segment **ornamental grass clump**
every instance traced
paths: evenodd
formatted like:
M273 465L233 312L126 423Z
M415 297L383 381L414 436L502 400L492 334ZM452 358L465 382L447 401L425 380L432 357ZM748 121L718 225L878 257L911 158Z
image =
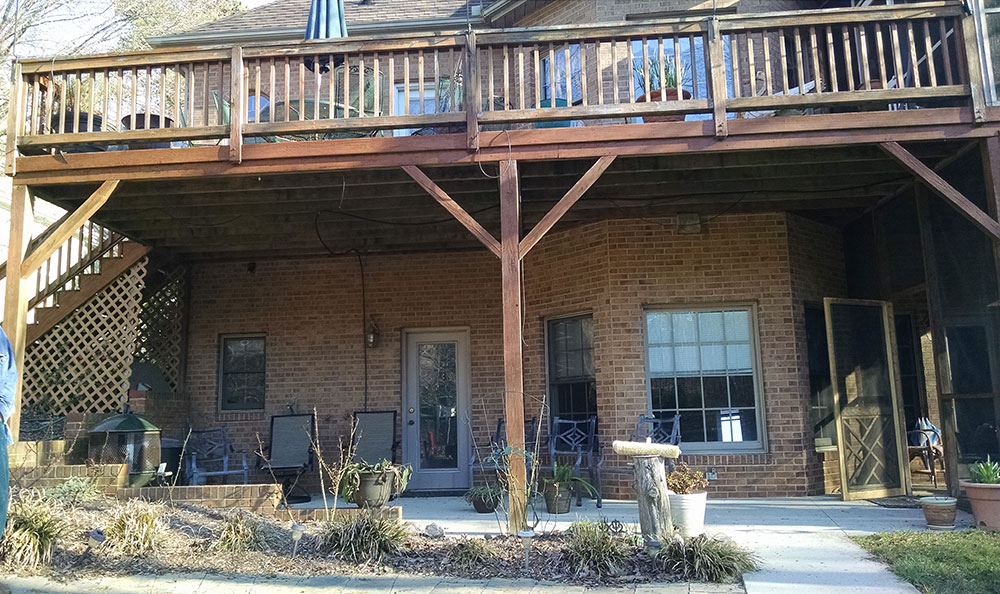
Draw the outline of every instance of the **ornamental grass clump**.
M693 580L717 582L732 582L739 578L742 574L756 569L758 560L755 555L730 540L704 534L686 539L678 534L656 554L656 558L667 571L686 580Z
M163 512L163 506L136 499L132 499L120 505L113 510L111 520L105 531L109 544L116 550L125 555L133 557L140 557L155 553L164 534L164 527L161 519Z
M265 535L264 524L258 516L245 510L236 509L226 515L224 525L216 541L212 543L211 548L233 552L242 552L260 550L264 547Z
M579 521L572 524L564 536L564 554L577 574L608 576L619 575L628 559L636 552L637 540L633 535L614 531L606 522Z
M383 516L375 511L365 511L346 518L335 518L324 523L320 536L322 547L344 560L354 563L380 562L385 556L395 554L401 549L407 538L406 529L399 520Z
M988 454L986 461L977 462L969 466L970 479L972 483L987 484L1000 484L1000 463L991 460Z
M467 571L483 566L489 563L494 557L485 540L481 538L474 538L462 537L449 545L448 550L448 558L451 564L457 568Z
M76 506L84 502L95 500L101 496L102 492L91 477L70 477L64 482L56 486L44 490L44 497L51 501L65 505Z
M68 528L61 518L59 513L49 502L34 494L29 494L12 501L9 509L7 525L0 543L0 557L7 566L20 569L27 569L50 564L55 543L67 533Z

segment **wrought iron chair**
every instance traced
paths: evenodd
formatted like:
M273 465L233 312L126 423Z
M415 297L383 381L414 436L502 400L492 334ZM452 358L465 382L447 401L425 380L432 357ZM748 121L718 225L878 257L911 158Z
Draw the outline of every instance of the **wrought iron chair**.
M552 425L549 441L549 455L554 471L556 463L559 457L573 459L574 473L578 475L582 466L586 465L590 478L591 483L597 494L597 507L601 508L603 504L601 493L601 466L603 462L603 456L597 437L597 417L591 417L581 420L564 419L557 416L552 419ZM577 506L582 506L582 491L577 490Z
M635 433L630 437L633 442L649 441L653 443L676 445L680 445L680 413L668 418L660 418L650 415L640 414ZM668 472L672 472L674 467L674 460L667 458L666 463Z
M506 418L500 417L497 422L495 433L490 437L489 450L485 455L476 448L475 444L472 445L473 452L470 458L470 464L474 469L493 470L500 470L506 467L501 461L503 452L507 448L506 429ZM525 438L525 456L527 475L531 477L539 437L538 430L538 417L533 417L525 422L524 434Z
M248 467L245 454L238 454L240 463L231 465L230 456L236 457L237 455L224 427L215 429L192 431L187 446L186 466L187 484L192 485L205 485L207 478L220 476L225 482L225 477L242 475L243 484L248 484Z

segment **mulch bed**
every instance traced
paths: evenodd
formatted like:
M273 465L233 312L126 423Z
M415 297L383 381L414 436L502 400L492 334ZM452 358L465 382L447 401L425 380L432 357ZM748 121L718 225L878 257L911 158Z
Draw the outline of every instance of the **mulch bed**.
M288 575L301 576L397 573L483 579L495 577L533 579L591 585L604 585L677 581L676 577L666 573L643 551L637 549L616 577L576 573L561 551L561 540L558 534L543 534L535 538L528 569L524 568L522 544L518 538L498 536L484 542L490 553L490 561L466 568L452 560L449 551L456 540L452 537L433 539L418 533L413 527L402 552L379 563L360 565L348 563L321 549L318 536L323 525L317 521L306 522L306 532L293 559L290 521L261 516L264 526L264 550L234 553L212 547L226 522L221 511L190 505L165 505L163 517L165 528L158 551L153 555L139 558L122 556L107 545L96 551L87 551L87 535L92 529L106 527L117 501L101 499L66 508L62 516L70 527L69 534L58 544L53 556L52 566L35 570L7 570L21 575L38 574L62 581L105 575L131 575L197 572L267 576Z

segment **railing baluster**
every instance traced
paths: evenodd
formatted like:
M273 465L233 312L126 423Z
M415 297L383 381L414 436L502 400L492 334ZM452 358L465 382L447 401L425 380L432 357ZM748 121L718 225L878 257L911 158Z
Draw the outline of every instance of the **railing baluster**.
M641 41L642 45L643 75L643 88L639 90L647 97L648 102L651 98L649 96L652 90L652 83L650 79L649 54L648 47L648 38L642 37Z
M692 67L692 94L694 99L699 99L698 68L696 57L695 35L689 35L689 41L690 52ZM708 80L706 80L706 93L709 93L708 84ZM710 76L709 75L706 71L706 76ZM707 54L707 52L703 52L703 54Z
M60 134L65 133L66 106L67 98L68 73L64 73L61 78L60 99L58 126L58 130Z
M433 54L434 89L434 96L433 98L435 107L432 113L439 113L441 88L439 55L439 51L435 48ZM376 74L376 82L377 80L377 72Z
M657 61L659 73L658 73L660 85L660 101L666 101L667 89L667 84L665 61L666 60L664 46L665 40L662 36L657 39ZM678 95L677 99L679 100L682 98Z
M927 65L929 80L929 85L932 87L938 87L937 78L934 60L934 55L929 23L929 21L925 20L923 21L925 54L925 61Z
M762 31L762 37L765 83L765 95L770 96L773 94L773 81L770 48L770 39L768 31Z
M289 57L286 57L284 61L284 83L283 96L284 106L283 121L287 122L291 121L291 113L292 103L290 93L291 95L291 62Z
M534 98L534 108L537 109L541 107L541 91L544 83L541 79L540 56L540 48L536 43L533 47L534 70L533 68Z
M489 46L487 49L487 70L488 80L487 84L488 98L486 104L485 111L493 111L495 99L495 70L494 59L495 47ZM554 62L550 62L551 69L554 69Z
M203 106L204 116L204 124L206 127L210 126L210 117L211 111L210 106L212 102L210 84L209 84L211 64L206 62L204 65L203 78L204 89L203 87L204 102Z
M798 93L800 96L806 94L805 85L805 77L804 62L802 48L801 33L798 27L794 29L796 68L796 72L798 79Z
M627 54L628 66L627 70L628 92L628 103L633 104L635 101L635 81L634 70L635 66L634 61L635 61L633 43L633 38L626 38L627 50Z
M313 71L314 87L313 114L313 120L316 121L320 120L321 90L322 86L321 59L321 55L317 54L313 56L314 73Z
M611 39L611 55L612 69L613 91L613 98L611 104L619 104L620 100L620 89L618 69L617 50L618 39Z
M852 58L850 34L848 28L845 26L841 26L842 43L845 59L845 69L847 77L848 86L847 90L851 91L856 90L854 75L854 63Z
M352 117L351 111L350 89L351 85L350 80L350 73L351 67L349 54L345 53L343 56L343 103L344 117L348 118ZM407 98L407 106L408 108L409 88L408 82L406 86ZM408 61L407 63L407 78L408 76Z
M358 82L358 91L359 97L358 116L363 118L365 115L365 73L365 65L363 55L359 55ZM423 79L423 74L422 63L421 66L421 82ZM423 100L421 96L421 103Z
M410 104L410 63L409 52L403 54L403 115L410 115L411 111Z
M380 58L377 52L373 57L373 88L374 92L373 107L373 116L378 117L382 115L381 110L381 94L382 90L381 86ZM437 51L435 51L435 69L437 72ZM437 104L440 104L436 95L435 100Z
M839 90L838 78L836 66L835 48L832 28L829 26L826 27L827 51L827 59L829 70L829 76L832 92L838 92Z
M674 55L673 53L674 67L675 89L678 100L683 99L683 80L680 55L680 38L678 34L673 37L673 45Z
M858 25L859 44L862 73L862 81L864 90L871 90L871 71L868 56L868 46L866 36L866 29L864 24ZM875 29L876 33L876 39L880 39L879 35L881 35L880 26L876 23ZM885 64L883 59L879 64ZM883 53L879 52L880 56Z
M525 49L523 45L519 45L517 54L518 62L518 75L519 109L526 109L525 98L525 88L526 84L524 70L524 51Z
M905 84L903 79L902 52L897 25L895 22L890 23L890 38L892 46L893 63L895 71L896 87L900 89L904 88ZM889 88L887 83L884 88Z
M815 28L814 26L809 26L809 37L811 64L813 75L814 89L815 93L820 94L823 92L823 82L821 72L820 50Z
M739 60L738 33L734 31L730 35L730 45L732 68L733 73L732 77L734 93L734 97L738 98L742 96L742 78ZM695 63L692 59L692 71L695 71ZM692 44L691 48L692 56L694 49Z
M548 69L549 73L549 85L548 89L549 107L550 109L555 107L556 81L555 71L556 67L554 46L551 42L549 45L549 65ZM490 62L490 68L492 72L492 62Z
M939 26L940 44L942 51L942 61L946 84L950 86L954 84L954 78L952 70L950 47L947 31L946 22L944 19L939 19Z
M151 108L151 102L152 86L151 77L152 67L146 66L144 73L145 91L144 104L143 129L152 129L151 120L152 109Z
M27 120L26 132L30 135L37 134L40 127L40 119L43 115L40 106L40 88L39 81L40 75L34 74L31 78L32 82L31 101L30 111ZM17 117L16 114L9 117ZM27 111L27 104L24 109Z
M307 113L306 108L305 83L306 73L305 62L305 58L301 56L297 58L298 68L298 79L297 116L296 121L303 121Z
M130 97L129 130L137 130L137 123L136 119L137 111L138 89L138 68L132 68L130 72L131 86Z
M780 58L782 78L782 90L783 94L787 95L790 89L788 72L787 47L787 39L783 29L779 29L778 33L780 41Z
M748 78L750 85L750 91L749 96L752 97L757 96L758 92L757 91L756 70L754 50L753 35L753 31L748 31L746 34L746 45L748 64Z
M914 85L916 88L920 88L922 85L916 49L916 45L912 21L907 21L906 25L908 46L910 61L910 68Z
M40 123L41 127L39 133L53 133L53 108L56 90L55 87L55 79L54 75L50 75L47 79L45 94L45 108L43 114L43 118ZM8 105L14 105L12 103Z
M569 43L564 48L564 60L565 82L565 91L567 106L573 106L572 78L571 55Z
M173 127L181 127L180 117L182 112L181 107L182 94L181 83L180 64L174 64L174 83L173 87L174 91L174 97L173 101L174 105ZM260 88L259 81L259 59L258 62L258 89Z
M74 74L75 85L74 86L73 112L72 117L72 133L79 133L79 122L82 105L81 101L82 85L83 87L82 76L82 71L76 71Z

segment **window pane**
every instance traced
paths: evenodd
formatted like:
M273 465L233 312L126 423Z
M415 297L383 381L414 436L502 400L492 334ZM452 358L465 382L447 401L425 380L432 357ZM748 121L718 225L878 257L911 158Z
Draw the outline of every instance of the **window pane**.
M705 312L699 314L699 330L700 334L699 338L701 342L720 342L724 339L723 332L723 312Z
M700 370L699 359L699 348L696 346L680 346L675 348L675 364L677 373L690 375L696 373Z
M653 411L664 409L671 409L676 408L675 382L674 378L655 378L651 380L651 403Z
M753 367L750 348L749 344L727 345L727 365L730 372L752 372Z
M681 411L681 438L682 442L705 442L705 437L704 424L701 412L689 412Z
M256 409L263 408L264 400L264 373L229 373L223 375L222 397L224 409Z
M704 377L703 380L705 407L710 408L724 408L729 406L727 383L727 378L723 376L714 376L710 377Z
M745 311L739 311L735 312L724 312L725 336L726 340L731 342L736 341L744 342L750 340L749 327L749 313Z
M694 378L686 377L677 379L677 383L678 399L680 408L702 408L701 387L701 378L695 377Z
M753 377L752 375L729 376L731 400L732 406L739 407L749 406L751 407L755 405L755 391Z
M751 409L726 409L724 410L712 410L706 411L706 441L714 442L735 443L757 440L755 412Z
M673 338L675 343L694 343L698 340L697 327L697 314L693 313L677 313L672 316L673 330Z
M706 374L711 373L724 373L726 369L725 354L725 347L720 345L701 346L701 371Z
M257 338L224 338L223 372L264 371L264 340L261 336Z
M671 332L671 315L666 312L649 312L647 315L647 328L648 342L652 344L665 343L669 343L672 341Z
M674 372L673 347L651 347L649 351L649 358L650 372L658 374L671 374Z

